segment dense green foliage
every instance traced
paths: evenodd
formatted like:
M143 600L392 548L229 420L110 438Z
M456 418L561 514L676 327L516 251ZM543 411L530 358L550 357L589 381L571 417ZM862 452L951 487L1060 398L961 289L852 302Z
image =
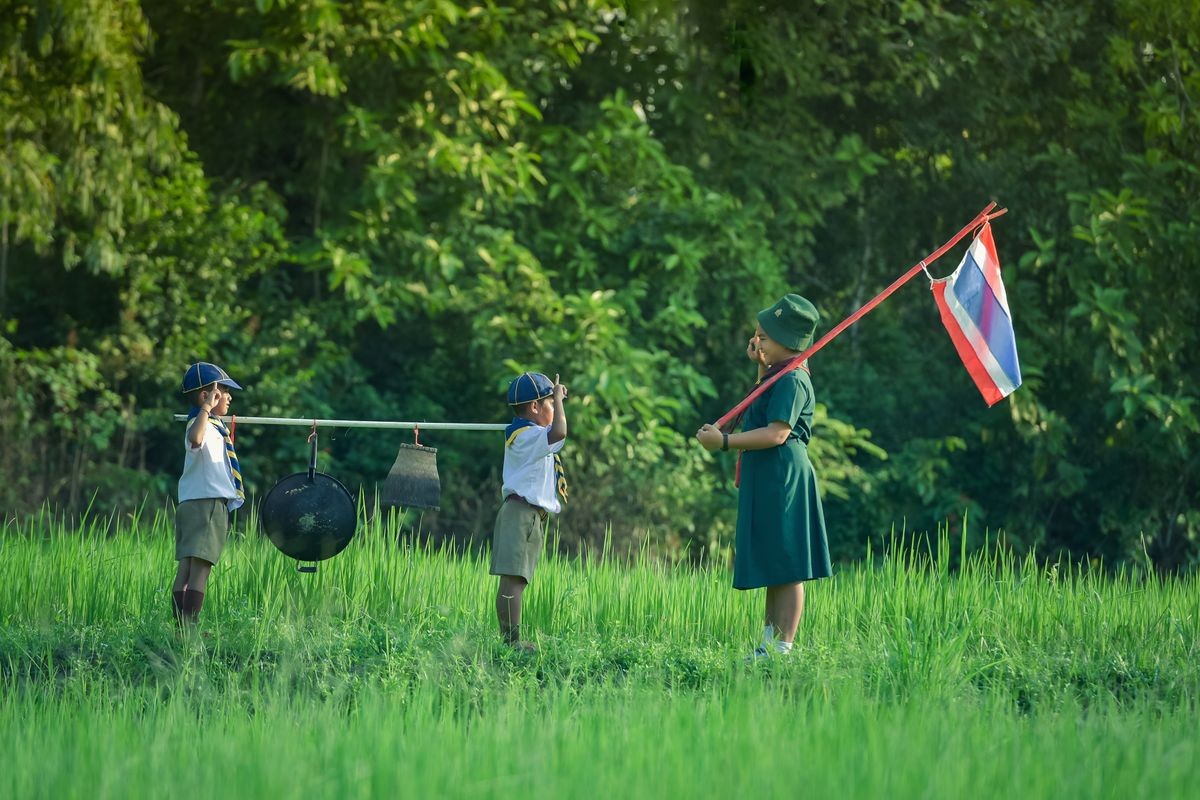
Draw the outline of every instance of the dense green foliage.
M1196 575L1163 577L1049 564L990 545L962 558L960 531L892 550L811 585L797 648L788 660L748 666L741 661L761 631L761 593L733 592L724 566L667 566L660 560L548 556L526 596L526 624L541 651L520 657L499 643L485 558L413 545L409 532L373 523L315 575L301 575L256 532L232 543L210 582L200 637L178 639L169 622L172 516L166 511L121 525L113 534L39 518L0 528L0 791L5 796L160 796L166 779L195 784L196 797L389 795L496 796L529 784L550 797L602 792L618 797L793 794L801 780L809 792L847 797L1004 795L1025 797L1190 796L1200 773L1197 715L1200 696L1200 596Z
M755 312L787 289L813 298L830 326L864 302L995 198L1011 210L995 224L1026 384L1003 406L984 408L916 280L813 360L820 405L814 459L825 483L834 547L849 558L896 523L920 530L965 513L1015 546L1176 568L1200 559L1200 423L1195 405L1200 279L1194 245L1200 225L1200 9L1170 0L1039 3L990 0L789 3L544 0L471 4L442 0L14 1L0 19L0 465L4 513L28 512L47 500L68 508L122 509L171 491L179 462L176 380L189 361L215 360L247 385L234 410L243 414L503 422L502 387L518 368L560 373L570 388L572 502L562 521L568 543L650 534L662 549L720 552L732 530L731 462L701 453L689 435L740 399L751 379L741 351ZM485 434L423 437L441 449L445 511L425 524L454 536L485 536L495 507L500 445ZM260 493L304 461L303 433L239 429L249 488ZM367 490L385 474L400 437L337 432L322 467ZM934 267L948 274L958 251Z

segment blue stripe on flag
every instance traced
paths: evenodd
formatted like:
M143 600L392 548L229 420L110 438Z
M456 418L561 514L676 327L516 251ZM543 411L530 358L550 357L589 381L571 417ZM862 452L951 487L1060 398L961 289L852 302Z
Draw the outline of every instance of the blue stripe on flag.
M996 362L1014 386L1020 386L1021 380L1012 321L993 292L973 254L968 252L962 269L950 287L957 300L969 316Z

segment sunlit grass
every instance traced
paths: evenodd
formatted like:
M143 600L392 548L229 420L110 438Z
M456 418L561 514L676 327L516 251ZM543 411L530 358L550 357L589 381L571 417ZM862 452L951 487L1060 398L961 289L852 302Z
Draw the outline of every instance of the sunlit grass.
M1031 796L1184 796L1200 777L1197 700L1200 695L1200 589L1195 575L1167 578L1048 564L992 547L964 555L959 537L943 530L934 542L908 543L809 587L808 608L793 659L749 667L741 662L761 631L761 594L733 591L724 564L693 568L605 554L545 558L527 596L526 625L542 649L522 658L499 644L492 609L495 587L483 554L434 549L382 519L363 524L351 546L312 575L302 574L253 530L232 541L208 588L201 637L179 639L170 622L168 584L173 572L171 518L164 510L106 525L65 525L49 516L6 525L0 537L0 750L3 796L133 796L158 794L163 773L200 787L198 797L231 793L203 780L216 772L236 796L495 795L536 789L539 794L695 795L796 794L961 796L969 792Z

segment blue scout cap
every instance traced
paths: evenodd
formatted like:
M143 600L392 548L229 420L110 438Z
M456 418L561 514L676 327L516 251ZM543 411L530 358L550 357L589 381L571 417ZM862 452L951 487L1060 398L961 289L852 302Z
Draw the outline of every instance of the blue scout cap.
M541 373L525 372L510 382L507 394L508 404L512 406L520 405L547 397L553 394L553 383L547 376Z
M811 345L819 316L815 306L805 298L797 294L788 294L768 308L757 313L757 320L762 329L773 340L792 351L802 351Z
M198 362L189 366L185 372L182 382L182 392L186 393L194 391L215 383L235 389L242 390L241 386L230 378L228 374L221 368L214 364L206 362Z

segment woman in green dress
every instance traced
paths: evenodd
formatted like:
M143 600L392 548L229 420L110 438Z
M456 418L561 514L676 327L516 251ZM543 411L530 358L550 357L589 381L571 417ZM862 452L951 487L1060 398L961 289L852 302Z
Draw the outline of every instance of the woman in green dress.
M816 399L806 364L783 375L746 409L741 433L726 433L707 423L696 433L699 441L707 450L732 449L740 452L739 502L735 543L734 587L742 590L767 587L763 642L754 652L754 658L790 653L804 605L804 581L831 576L832 572L817 479L807 451ZM747 355L758 365L759 383L784 370L790 361L811 345L819 315L809 300L791 293L757 315L757 328L747 347Z

